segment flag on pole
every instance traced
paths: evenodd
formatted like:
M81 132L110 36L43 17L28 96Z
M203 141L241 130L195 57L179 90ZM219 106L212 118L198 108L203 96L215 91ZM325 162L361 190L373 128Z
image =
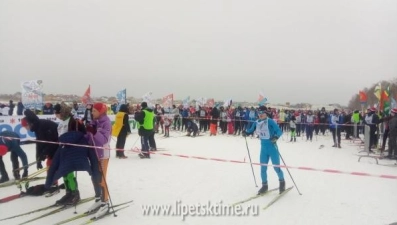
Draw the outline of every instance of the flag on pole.
M203 97L199 98L197 98L196 101L196 106L198 106L202 107L206 105L207 103L207 99Z
M126 98L126 89L122 89L124 90L119 91L116 95L117 100L119 105L124 104L126 104L127 103Z
M264 92L259 92L258 103L259 106L265 105L267 101L267 97L266 99L263 93Z
M163 96L162 102L162 106L165 108L171 108L173 104L173 94L170 94L168 95L164 97Z
M126 98L126 89L122 89L124 90L120 90L116 95L116 98L118 102L117 104L117 108L116 111L118 112L120 107L122 104L126 104L127 103Z
M360 103L364 104L365 103L367 102L367 96L365 92L363 91L359 91L359 95Z
M387 115L389 115L391 103L390 102L389 96L390 94L390 85L389 87L382 91L381 100L380 110L382 111Z
M87 89L81 99L82 104L85 105L89 104L93 104L93 101L91 97L91 93L90 84Z
M147 102L148 106L149 107L153 107L154 105L152 102L152 92L149 92L147 93L142 96L143 102Z
M380 83L375 87L374 92L374 94L380 102L381 98L381 84Z
M225 100L224 99L223 107L226 107L224 108L231 106L232 104L232 99L230 98Z
M182 104L184 108L189 108L190 98L190 96L188 96L188 97L184 99Z

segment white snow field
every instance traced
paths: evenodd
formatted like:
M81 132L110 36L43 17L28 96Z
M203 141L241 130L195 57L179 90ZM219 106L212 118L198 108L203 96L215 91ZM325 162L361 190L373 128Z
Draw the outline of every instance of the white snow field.
M251 169L249 164L217 161L210 158L249 162L245 140L242 136L223 135L211 136L207 132L196 138L187 137L181 132L171 131L171 137L165 138L160 134L155 134L159 154L152 154L150 159L140 159L134 151L126 151L127 159L116 159L114 150L109 164L107 180L112 200L114 204L133 199L131 206L116 213L118 217L108 216L96 222L98 224L138 224L142 225L169 224L199 225L204 224L278 224L289 225L328 224L333 225L338 224L382 225L397 222L396 206L397 202L397 180L372 176L358 176L341 173L331 173L290 168L290 171L302 195L294 188L266 210L261 210L278 192L274 192L240 205L243 210L252 209L257 209L257 216L253 210L249 216L225 215L217 215L214 210L203 210L194 206L211 204L227 206L256 194L259 188L255 186ZM287 143L287 133L278 142L279 149L287 165L294 167L308 167L316 169L331 169L344 172L362 172L374 175L397 175L396 161L380 160L378 166L374 159L364 158L359 163L357 154L360 150L357 145L343 139L341 149L331 147L333 143L330 136L316 136L312 142L307 142L306 138L298 137L296 143ZM37 197L29 196L0 204L0 219L52 204L64 194L63 190L60 194L47 198L43 196ZM54 224L75 215L74 207L58 213L37 220L29 224ZM87 172L78 172L79 189L82 198L95 195ZM143 207L170 206L175 215L144 215ZM260 141L248 136L247 140L253 163L259 162ZM18 224L47 212L43 211L29 215L3 221L0 224ZM125 149L140 148L140 140L135 130L128 138ZM269 188L278 187L278 180L273 168L269 166L268 173ZM20 191L14 186L0 188L0 198L15 194ZM32 162L35 154L35 144L22 145ZM10 158L7 154L3 159L10 177L12 177ZM253 165L258 187L261 184L259 165ZM77 206L77 213L83 213L92 203L87 203ZM284 167L285 179L288 187L294 184ZM181 210L185 210L192 206L191 214L182 219ZM208 160L182 157L176 155L203 157ZM88 217L68 224L82 224ZM28 172L33 173L36 169L33 165ZM31 185L39 184L44 181L34 181ZM115 138L111 146L115 146ZM326 146L319 150L320 145Z

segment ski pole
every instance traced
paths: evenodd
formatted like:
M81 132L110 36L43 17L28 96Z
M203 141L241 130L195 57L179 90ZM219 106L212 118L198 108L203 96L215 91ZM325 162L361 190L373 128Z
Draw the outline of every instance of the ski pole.
M106 177L104 175L103 169L103 165L96 150L97 149L93 149L95 152L98 159L99 166L99 170L102 176L102 178L104 182L107 192L113 213L114 217L117 217L116 212L113 205L113 201L112 201L110 193L106 179ZM91 139L93 143L93 146L96 147L95 140L94 140L92 135L91 134ZM103 196L103 193L102 194Z
M28 164L25 166L20 167L13 170L15 172L25 169L26 169L31 166L36 164L37 162L38 161L33 161L35 162L32 162Z
M287 167L285 167L290 177L293 182L293 183L297 190L300 195L302 195L302 194L299 189L294 180L285 162L278 148L277 143L274 143L274 145L276 149L279 154L280 157L283 162L283 164Z
M250 163L253 176L256 187L258 187L256 180L256 178L254 172L251 158L249 149L247 141L246 135L244 135L245 143L246 143L246 147L248 154Z

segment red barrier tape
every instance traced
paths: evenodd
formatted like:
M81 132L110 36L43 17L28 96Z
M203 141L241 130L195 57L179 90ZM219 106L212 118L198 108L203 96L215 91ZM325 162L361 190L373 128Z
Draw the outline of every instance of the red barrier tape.
M357 176L376 177L378 178L393 179L397 180L397 176L391 175L383 175L371 174L360 172L355 172L343 171L331 169L324 169L312 168L308 167L294 166L276 165L256 163L252 163L253 165L266 166L294 169L310 171L316 171L328 173L339 174L345 174ZM179 154L174 154L157 152L153 152L153 151L149 153L152 154L172 157L187 158L205 160L209 160L218 162L241 163L250 164L250 162L246 162L233 160L215 158L211 158L196 156L183 155ZM66 145L91 148L96 148L108 150L125 151L130 151L138 153L141 153L141 150L136 147L130 150L112 148L98 147L87 145L82 145L69 143L53 142L37 140L32 140L32 142L48 143ZM2 137L8 139L18 139L20 138Z

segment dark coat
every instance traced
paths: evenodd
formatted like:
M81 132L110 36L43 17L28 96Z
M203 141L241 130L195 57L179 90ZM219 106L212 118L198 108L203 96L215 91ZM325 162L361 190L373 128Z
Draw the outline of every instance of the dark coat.
M24 106L22 102L18 102L17 105L17 115L23 115Z
M218 124L217 123L220 117L220 113L218 109L215 107L211 110L210 114L212 118L210 122L210 123L214 124Z
M35 133L36 139L41 141L58 142L58 124L53 121L44 119L39 119L36 114L35 114L30 110L28 108L25 112L25 116L27 121L31 127L31 131ZM47 143L37 142L36 145L36 159L40 160L44 160L47 155L49 159L52 159L54 155L58 148L58 144Z
M14 111L15 105L11 99L9 102L9 110L8 115L11 116L12 116Z
M78 171L87 171L91 175L93 180L99 182L101 178L99 170L99 165L97 156L94 149L87 147L74 146L65 144L61 144L58 149L54 157L51 165L49 169L45 185L48 189L55 181L71 172ZM88 145L88 143L82 132L75 131L71 131L64 134L59 137L59 141L62 143L68 143L82 145Z

